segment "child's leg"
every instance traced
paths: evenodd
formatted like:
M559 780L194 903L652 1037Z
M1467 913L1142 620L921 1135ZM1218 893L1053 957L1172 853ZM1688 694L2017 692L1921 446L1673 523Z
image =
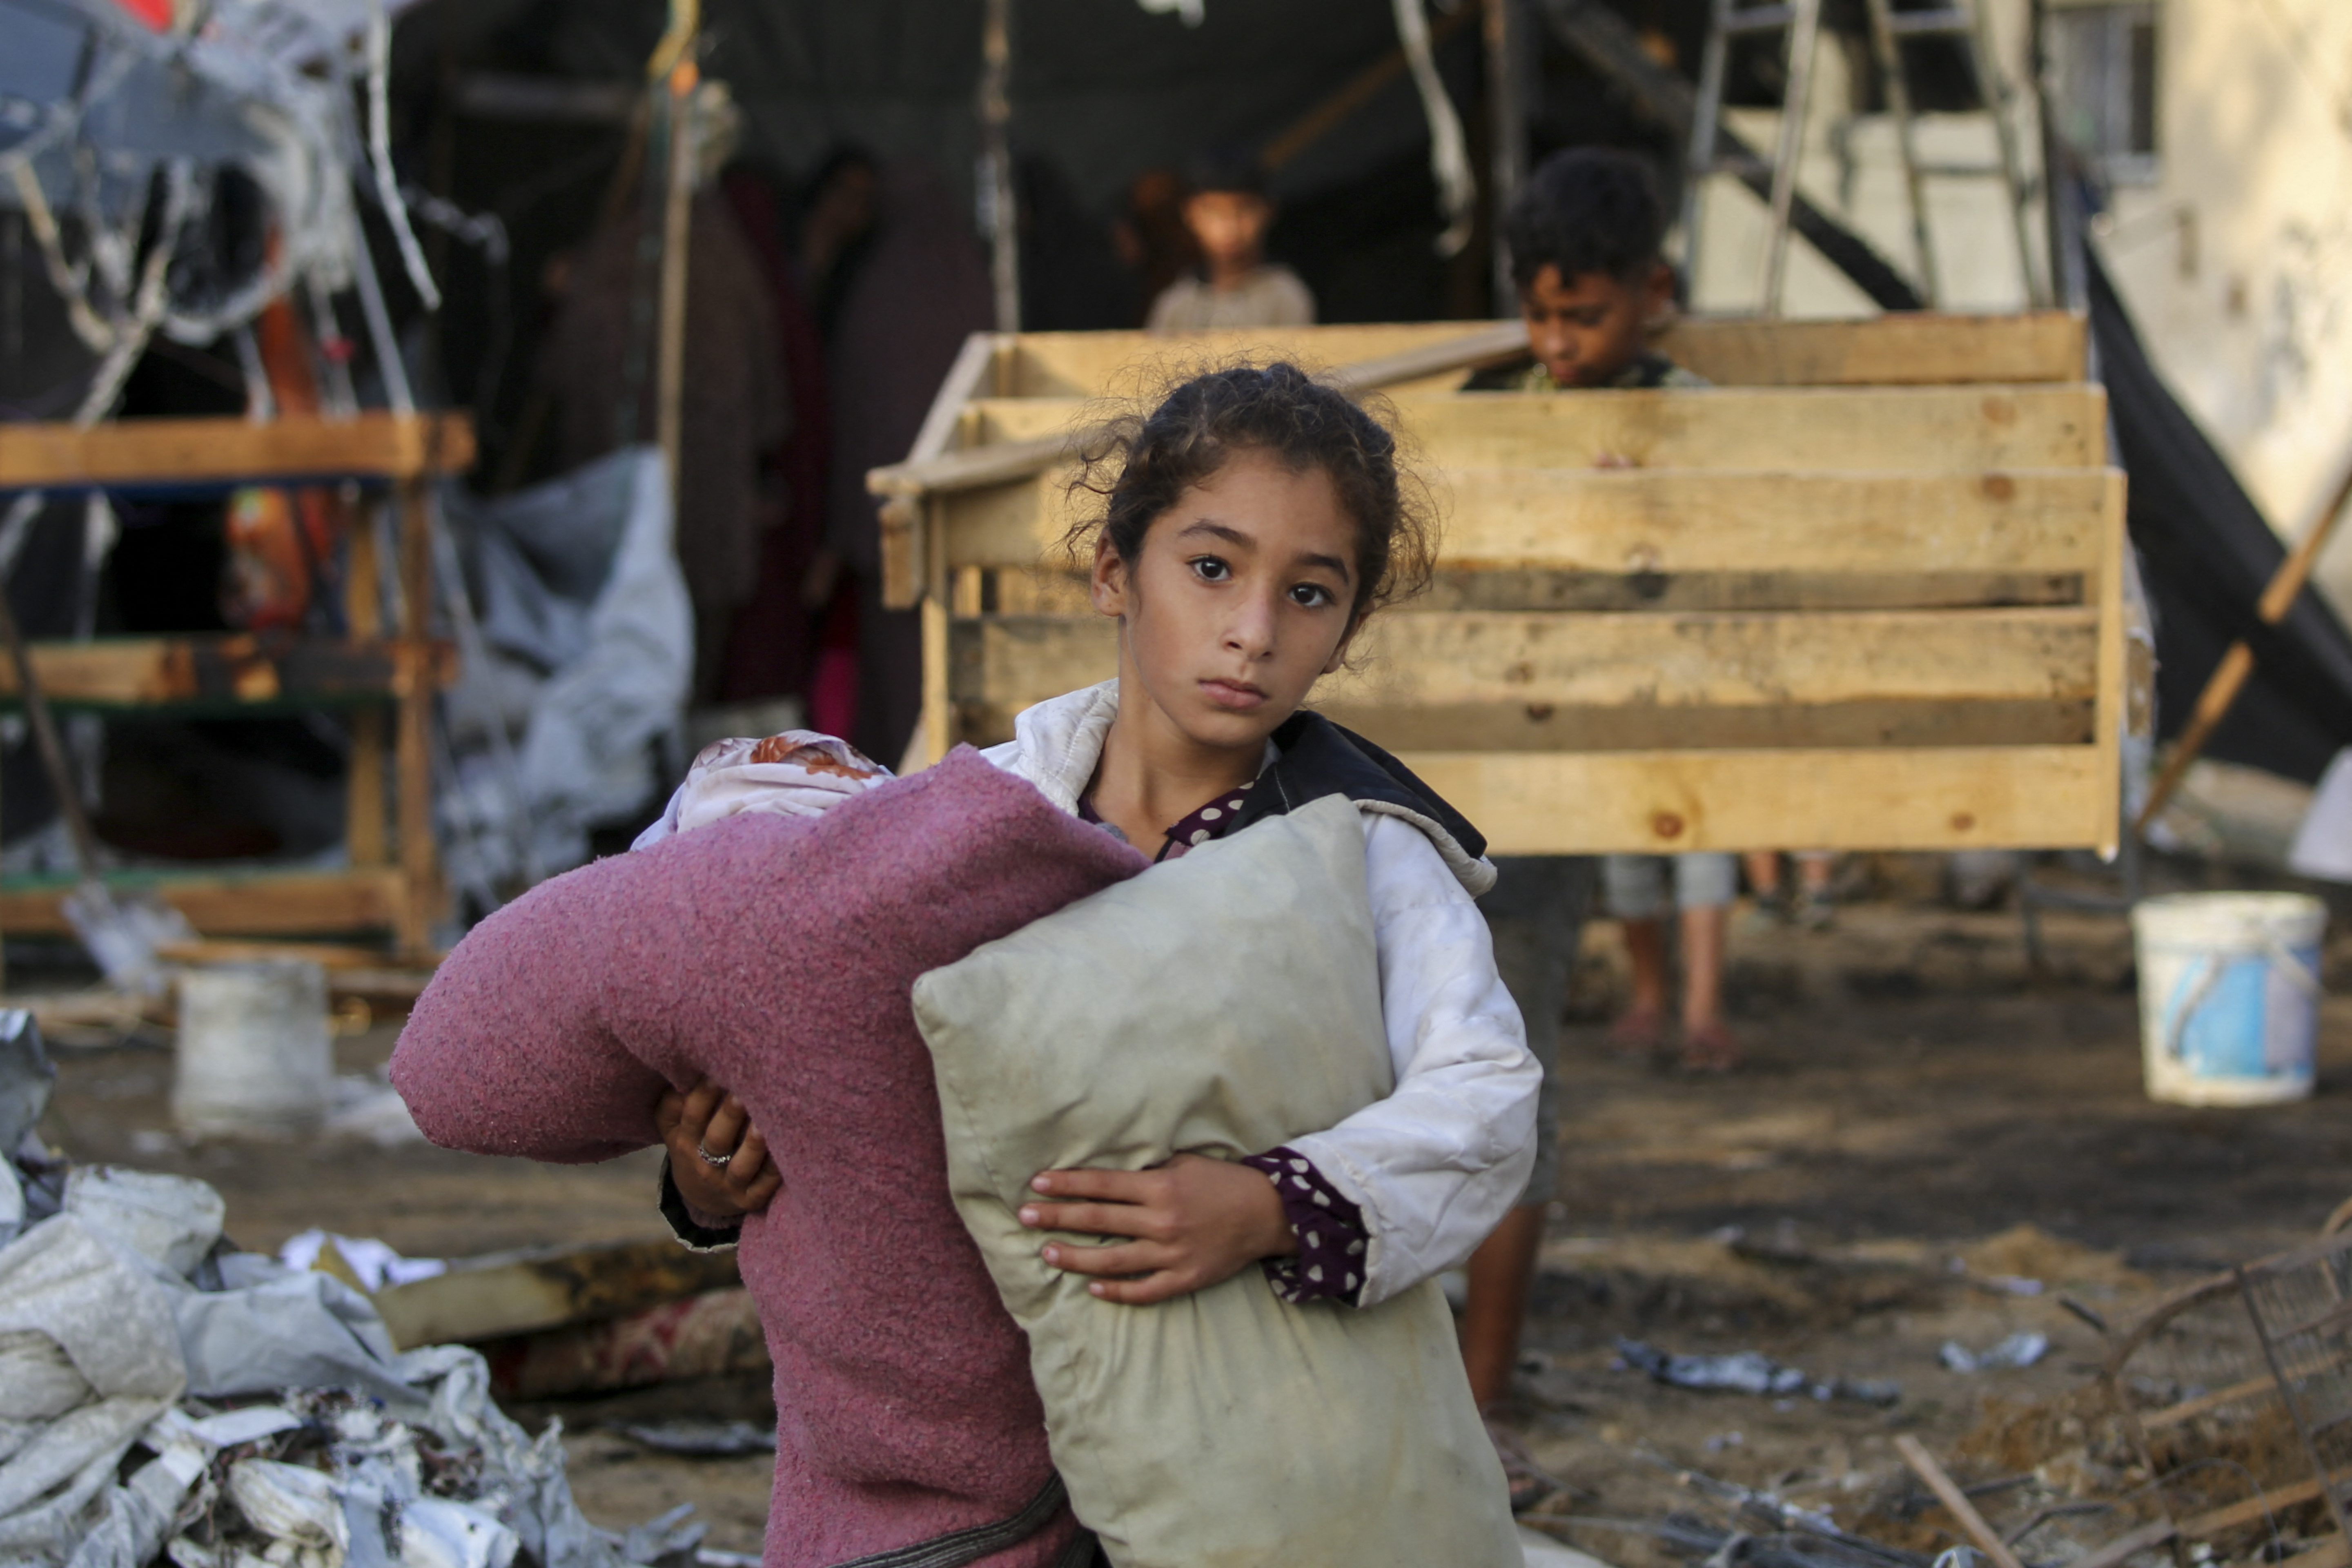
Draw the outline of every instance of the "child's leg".
M1602 869L1609 910L1620 921L1631 969L1631 992L1628 1006L1612 1028L1612 1037L1622 1048L1654 1049L1661 1037L1667 1005L1668 971L1664 918L1668 905L1666 857L1612 854L1603 858Z
M1736 878L1733 858L1726 854L1694 853L1676 857L1675 876L1683 942L1685 1066L1720 1071L1736 1065L1739 1055L1722 1016L1722 992L1727 956L1728 915Z
M1508 1394L1544 1229L1546 1207L1541 1202L1515 1206L1474 1253L1467 1266L1468 1293L1462 1323L1463 1352L1474 1398L1484 1411Z
M1464 1354L1474 1394L1482 1408L1503 1397L1509 1390L1542 1235L1544 1209L1557 1188L1559 1093L1558 1067L1559 1026L1591 884L1591 862L1580 858L1548 857L1503 858L1497 886L1482 902L1494 944L1497 971L1522 1014L1528 1045L1544 1072L1538 1110L1536 1161L1521 1200L1475 1253L1468 1265L1469 1293L1463 1321Z
M1796 907L1799 922L1811 930L1824 930L1833 922L1834 897L1831 889L1835 868L1835 857L1832 852L1799 852L1796 857L1800 886Z

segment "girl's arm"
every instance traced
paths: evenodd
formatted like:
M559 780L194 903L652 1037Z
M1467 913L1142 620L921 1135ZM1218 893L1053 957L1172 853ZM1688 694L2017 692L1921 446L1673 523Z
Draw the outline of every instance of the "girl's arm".
M1323 1132L1296 1140L1290 1146L1339 1196L1359 1208L1367 1243L1359 1305L1370 1306L1465 1259L1522 1194L1532 1165L1540 1068L1526 1047L1524 1025L1496 969L1485 918L1421 831L1394 817L1367 815L1367 869L1376 931L1388 1043L1398 1082L1393 1093Z

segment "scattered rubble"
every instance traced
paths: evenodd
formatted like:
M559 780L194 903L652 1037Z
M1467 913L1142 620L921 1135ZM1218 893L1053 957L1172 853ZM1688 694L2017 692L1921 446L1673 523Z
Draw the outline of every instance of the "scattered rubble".
M1938 1351L1938 1363L1948 1370L1964 1373L2021 1369L2033 1365L2048 1352L2051 1343L2048 1334L2031 1331L2013 1333L1982 1352L1971 1352L1956 1340L1947 1340Z
M1877 1406L1893 1406L1901 1401L1901 1386L1888 1381L1833 1379L1817 1383L1801 1370L1781 1364L1754 1351L1716 1355L1673 1354L1642 1342L1620 1338L1616 1345L1622 1365L1646 1373L1656 1381L1690 1390L1734 1392L1763 1396L1807 1395L1816 1400L1845 1399Z
M333 1275L236 1250L221 1236L226 1206L214 1188L193 1178L106 1167L67 1168L32 1136L55 1078L29 1014L0 1012L0 1136L16 1153L0 1166L0 1561L54 1568L139 1568L163 1554L180 1568L508 1568L521 1554L541 1568L616 1568L689 1558L702 1532L678 1510L625 1536L591 1525L571 1496L559 1423L533 1439L491 1402L488 1366L475 1350L446 1344L400 1352L367 1297ZM400 1260L386 1249L334 1241L383 1276Z

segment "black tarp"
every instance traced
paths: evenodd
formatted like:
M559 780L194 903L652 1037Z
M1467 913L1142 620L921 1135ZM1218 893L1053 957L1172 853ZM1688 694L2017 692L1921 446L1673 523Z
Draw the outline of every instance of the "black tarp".
M2128 313L2095 255L2086 250L2091 328L2117 448L2128 478L2127 530L2139 555L2156 623L2159 737L2170 739L2185 725L2200 691L2233 640L2248 640L2256 657L2255 672L2203 754L2314 783L2338 750L2352 743L2352 635L2315 591L2305 590L2280 626L2266 628L2257 620L2256 603L2284 556L2284 546L2220 454L2156 373Z

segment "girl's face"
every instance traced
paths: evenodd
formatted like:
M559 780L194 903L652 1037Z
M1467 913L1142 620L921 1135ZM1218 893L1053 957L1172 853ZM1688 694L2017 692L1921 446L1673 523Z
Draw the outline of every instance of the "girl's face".
M1098 612L1121 618L1121 709L1141 700L1155 724L1163 721L1192 743L1217 751L1255 748L1298 709L1318 677L1338 668L1355 625L1357 527L1321 467L1295 471L1266 453L1244 449L1150 523L1138 562L1124 562L1107 542L1097 543L1092 595Z

